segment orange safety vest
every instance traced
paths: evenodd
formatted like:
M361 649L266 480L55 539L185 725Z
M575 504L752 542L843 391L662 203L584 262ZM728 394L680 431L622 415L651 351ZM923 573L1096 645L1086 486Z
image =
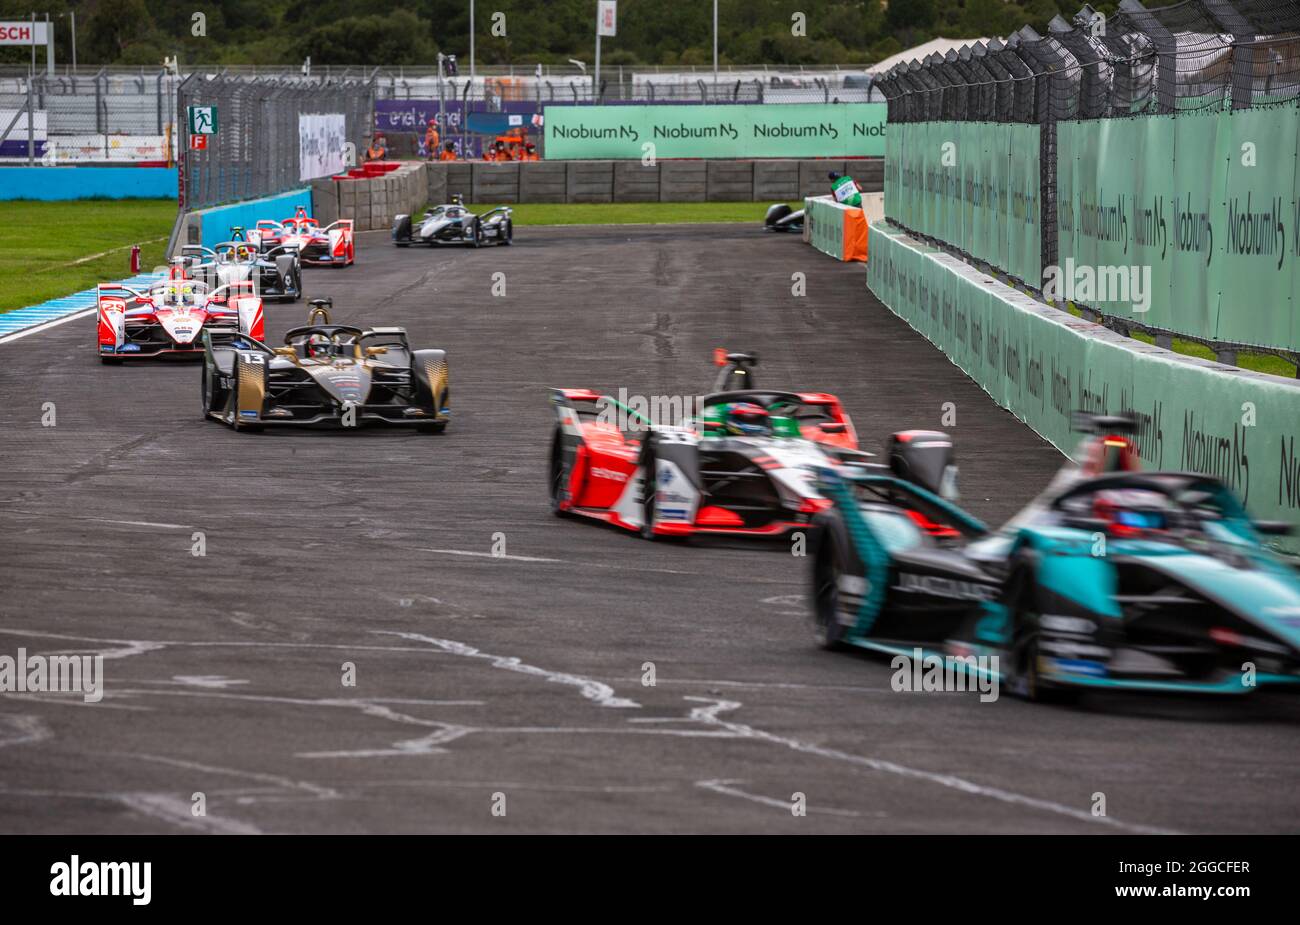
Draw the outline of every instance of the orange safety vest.
M438 158L443 161L453 161L457 160L457 156L454 151L448 151L444 149Z

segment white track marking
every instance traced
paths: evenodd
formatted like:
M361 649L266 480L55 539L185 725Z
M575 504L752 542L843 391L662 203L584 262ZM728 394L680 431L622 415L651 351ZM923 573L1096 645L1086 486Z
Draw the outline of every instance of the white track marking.
M656 686L671 684L721 688L725 687L751 689L830 691L873 694L893 694L892 689L887 687L869 687L853 685L814 684L791 682L741 681L725 679L667 678L659 675L656 679ZM615 683L641 683L641 677L616 677L603 679Z
M516 657L501 656L484 653L469 645L452 640L440 639L415 633L390 631L375 631L381 635L391 635L411 641L425 642L448 654L487 660L493 667L541 678L549 682L577 687L582 696L601 706L619 708L639 708L641 704L629 699L615 696L614 689L601 681L564 672L558 672L527 664Z
M115 756L162 764L184 769L244 778L270 784L278 788L303 794L319 799L325 800L340 799L340 794L332 788L307 781L298 780L270 773L248 771L212 765L164 756L145 754L123 753L110 753Z
M541 557L532 557L509 555L499 555L489 552L440 548L416 547L398 547L415 551L439 554L540 563L575 565L587 570L594 569L614 569L620 571L628 571L683 575L700 575L703 573L685 570L626 565L613 563L583 562L579 563L564 559Z
M0 627L0 635L12 635L121 646L121 649L101 650L106 658L140 654L172 647L219 648L291 648L354 651L407 652L429 654L429 648L420 646L390 646L311 643L199 640L195 641L177 640L133 640L113 639L66 634L14 627Z
M733 786L745 782L741 780L714 779L694 782L696 787L725 795L736 797L778 809L793 817L791 801L768 797L747 792ZM886 813L865 813L849 810L811 806L805 807L808 813L846 817L860 817L865 816L886 817Z
M234 700L281 705L352 709L367 716L397 723L432 729L430 733L415 739L400 740L385 748L317 751L296 753L296 757L308 758L369 757L389 757L440 754L446 751L441 746L478 730L473 727L416 717L393 709L387 704L426 706L484 706L480 700L430 700L387 698L324 698L320 699L228 692L217 690L157 690L127 689L115 692L118 697L143 696L154 697L163 696Z
M249 680L239 679L234 679L218 675L174 675L171 681L164 681L152 682L165 685L176 684L193 687L213 689L223 689L229 687L249 684Z
M31 744L53 738L53 734L41 719L34 715L0 714L0 748L15 745Z
M745 737L781 746L793 750L915 780L921 780L972 795L1064 816L1084 822L1109 826L1141 834L1179 834L1168 830L1126 823L1109 816L1093 816L1089 812L1065 805L979 784L954 776L909 767L890 761L852 754L764 731L747 725L722 719L719 714L732 711L742 706L739 702L687 696L686 700L707 704L691 710L691 717L701 722L720 726Z
M127 250L136 245L126 245L84 257L62 264L54 264L41 267L32 272L40 272L74 266ZM168 235L141 242L140 245L152 244L168 240Z
M0 785L0 797L30 797L65 800L85 800L117 803L137 814L171 823L190 830L211 834L263 834L254 826L208 814L203 817L193 817L190 803L178 798L174 794L154 793L123 793L36 789L12 789Z
M564 561L559 559L538 557L531 557L500 554L489 552L449 549L420 548L419 551L448 555L482 558L497 559L512 561L558 563Z
M193 815L192 805L189 801L168 793L126 793L111 795L117 801L138 814L163 821L184 828L208 834L251 835L264 834L255 826L209 814L197 817Z
M30 335L35 334L66 323L93 315L98 311L97 306L76 313L58 318L0 337L0 344L4 344Z
M96 518L88 518L86 519L94 522L119 525L138 526L143 527L180 530L191 529L189 525L123 520L116 520Z

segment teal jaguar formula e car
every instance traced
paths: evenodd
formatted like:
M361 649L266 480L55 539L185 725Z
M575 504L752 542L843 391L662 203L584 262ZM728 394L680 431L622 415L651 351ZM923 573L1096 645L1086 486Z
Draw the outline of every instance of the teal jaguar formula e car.
M1088 689L1243 694L1267 685L1300 685L1300 571L1265 546L1262 537L1290 532L1285 523L1253 522L1231 491L1217 479L1190 472L1140 472L1127 419L1092 417L1077 462L1068 464L1043 493L997 532L955 505L900 474L827 467L820 475L820 491L834 503L815 518L811 579L816 636L828 648L851 646L899 656L919 652L994 675L1005 689L1030 699L1064 699ZM947 464L951 443L932 439L932 468ZM924 465L927 447L912 446L907 458Z

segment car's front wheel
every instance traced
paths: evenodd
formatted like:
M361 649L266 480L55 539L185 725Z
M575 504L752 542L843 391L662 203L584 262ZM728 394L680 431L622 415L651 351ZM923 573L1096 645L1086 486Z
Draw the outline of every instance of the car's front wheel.
M1042 655L1040 642L1039 617L1035 603L1036 580L1031 565L1022 564L1014 568L1008 585L1011 591L1012 642L1008 660L1011 669L1003 675L1010 683L1011 692L1032 702L1068 703L1077 699L1079 693L1076 689L1045 682L1042 675Z
M814 637L821 648L835 650L843 647L844 629L839 620L840 605L840 586L843 573L838 553L838 543L828 528L818 549L813 567L813 619Z
M548 493L551 512L557 517L566 517L569 513L561 507L565 497L566 488L571 478L569 468L564 459L564 453L558 428L553 439L548 477Z

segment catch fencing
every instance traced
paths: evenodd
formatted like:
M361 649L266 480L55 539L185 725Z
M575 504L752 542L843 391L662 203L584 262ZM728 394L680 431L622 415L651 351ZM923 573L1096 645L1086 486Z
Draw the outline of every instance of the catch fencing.
M1027 26L1011 36L896 66L876 83L888 100L886 214L891 222L996 270L1049 297L1060 297L1059 282L1077 271L1139 270L1150 283L1143 299L1105 297L1096 291L1068 300L1119 331L1144 330L1166 345L1174 334L1206 344L1230 362L1241 347L1260 348L1296 361L1300 346L1300 259L1296 161L1300 138L1300 5L1278 0L1192 0L1155 10L1124 0L1109 19L1086 6L1070 21L1056 16L1044 37ZM1037 183L1025 184L1029 148L1037 148ZM1036 260L1015 243L1027 235L1038 240Z
M114 73L101 69L74 71L55 75L0 72L0 162L51 165L102 162L148 162L169 165L175 157L174 136L176 88L180 79L162 68L148 72Z
M358 162L371 132L375 93L373 81L362 79L205 75L193 73L180 83L177 94L181 212L225 203L263 197L305 186L309 180L341 171Z

